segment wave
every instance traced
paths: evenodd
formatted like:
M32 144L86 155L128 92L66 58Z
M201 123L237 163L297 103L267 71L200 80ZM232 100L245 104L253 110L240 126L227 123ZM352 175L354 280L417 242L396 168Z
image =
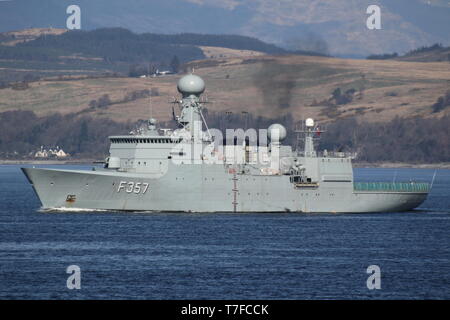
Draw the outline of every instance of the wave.
M41 208L37 211L40 212L46 213L57 212L110 212L111 210L102 209L98 209L80 208L73 208L61 207L57 207L55 208Z

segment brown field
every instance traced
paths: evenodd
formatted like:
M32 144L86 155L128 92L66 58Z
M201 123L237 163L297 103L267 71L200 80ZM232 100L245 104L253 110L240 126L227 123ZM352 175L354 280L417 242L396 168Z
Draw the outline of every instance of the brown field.
M221 47L199 46L205 56L210 59L222 58L243 57L258 56L265 55L265 53L257 51L249 50L242 50L226 48Z
M7 42L3 42L2 45L13 46L19 43L35 40L40 36L45 35L59 35L64 33L68 31L67 29L49 28L31 28L17 31L13 31L2 33L3 35L8 36L12 36L16 39Z
M212 59L191 62L189 67L194 67L195 73L204 78L207 88L205 95L212 104L208 104L207 108L212 111L231 111L235 113L246 111L259 115L269 117L290 114L296 121L310 116L323 121L332 121L336 119L355 116L360 119L372 121L388 121L396 116L405 117L438 117L450 112L449 108L439 113L432 113L431 105L450 88L450 62L411 62L388 60L359 60L301 56L266 56L252 55L245 57L236 55L232 57ZM176 82L182 75L171 75L161 77L140 79L136 78L108 78L61 81L42 81L30 83L30 88L25 90L14 90L10 88L0 90L0 112L13 109L31 110L41 115L53 112L67 113L80 111L87 108L91 100L99 98L107 93L112 101L119 100L129 92L145 89L158 88L160 95L156 97L141 99L131 102L111 105L106 109L85 113L101 117L108 117L121 121L144 119L149 117L152 110L154 116L164 121L171 118L171 105L167 102L177 95ZM328 107L323 101L330 98L332 91L339 87L343 91L354 89L357 93L351 103L335 107Z

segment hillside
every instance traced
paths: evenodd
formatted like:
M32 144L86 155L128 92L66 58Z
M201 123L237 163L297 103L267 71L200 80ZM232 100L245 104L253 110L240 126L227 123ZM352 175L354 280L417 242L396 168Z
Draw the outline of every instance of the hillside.
M358 60L304 56L253 56L246 57L219 58L190 62L186 68L195 68L195 73L204 78L207 86L205 96L214 103L207 106L210 111L230 111L234 113L248 112L267 117L291 116L295 120L311 117L327 122L353 117L368 121L388 121L396 117L440 117L450 113L450 108L443 107L434 112L433 105L449 90L450 64L445 62L418 63L389 60ZM94 79L58 79L30 82L27 88L5 88L0 90L0 111L13 110L30 110L42 115L54 112L69 113L74 112L121 121L144 119L148 117L152 108L154 115L162 120L170 120L171 111L168 101L178 95L175 84L181 75L168 76L144 78L106 77ZM90 108L91 102L100 100L106 94L110 102L101 108ZM141 94L145 89L152 93Z
M398 55L398 53L389 53L377 55L371 55L366 58L372 60L386 60L391 59L399 61L429 62L443 62L447 61L450 62L450 47L445 47L441 44L435 44L430 46L423 46L419 48L410 51L403 55Z
M402 56L396 59L398 60L403 61L429 62L434 62L445 61L450 62L450 47L444 47L441 45L436 44L429 47L423 47L413 50Z
M137 75L154 73L157 69L177 71L183 63L209 57L233 57L269 54L285 54L289 51L250 37L231 35L179 34L174 35L158 34L137 34L122 28L111 28L88 31L68 31L63 29L46 28L42 29L29 29L4 33L0 33L0 85L10 82L20 81L27 77L29 79L66 75L81 75L102 76L106 74Z
M255 37L289 50L319 51L329 54L350 57L364 57L371 54L380 54L386 52L397 52L401 54L421 46L439 43L450 46L450 6L446 0L360 0L356 1L340 0L327 1L321 0L285 0L281 1L265 0L171 0L159 1L137 0L76 0L16 0L12 1L0 1L0 32L30 28L66 27L66 7L75 3L81 7L82 30L89 30L108 27L123 27L139 33L148 32L162 34L195 33L208 34L234 34ZM366 23L368 5L380 5L382 16L382 30L367 30Z
M426 63L387 61L372 61L318 57L296 56L284 56L272 57L266 56L245 59L218 59L207 61L191 62L189 66L194 66L197 73L206 79L208 97L215 102L212 108L222 111L249 111L259 115L273 117L289 114L296 120L308 117L329 121L351 117L371 121L388 121L396 116L405 117L419 116L423 117L436 116L430 107L450 88L450 63ZM349 102L341 101L337 102L332 99L333 92L338 88L343 92L354 91ZM217 64L211 64L214 60Z
M14 46L20 43L36 40L38 38L42 36L53 35L60 35L68 31L67 29L45 28L30 28L32 29L27 29L15 31L0 33L0 44L7 46Z

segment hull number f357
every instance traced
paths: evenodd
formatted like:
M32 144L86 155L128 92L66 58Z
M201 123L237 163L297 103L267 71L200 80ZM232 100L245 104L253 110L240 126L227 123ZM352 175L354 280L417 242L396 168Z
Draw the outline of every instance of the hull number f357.
M122 191L123 191L127 193L144 194L147 192L149 185L148 183L134 182L120 181L117 191L118 193Z

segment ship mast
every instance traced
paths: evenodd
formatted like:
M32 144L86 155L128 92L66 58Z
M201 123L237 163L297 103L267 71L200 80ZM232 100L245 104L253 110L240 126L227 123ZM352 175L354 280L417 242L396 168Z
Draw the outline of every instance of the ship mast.
M201 138L202 130L201 124L204 119L201 111L202 107L200 101L200 95L205 91L205 85L203 80L200 77L190 74L180 79L177 87L182 96L182 100L180 101L181 113L177 120L180 125L190 132L192 140Z
M313 137L315 133L314 128L314 120L310 118L308 118L305 122L306 129L305 132L304 151L305 157L312 157L316 156L315 152L314 145Z
M296 133L301 134L304 136L300 139L304 141L304 145L303 154L304 157L315 157L317 156L314 145L314 139L317 139L315 135L320 135L323 131L319 130L319 129L315 124L314 120L312 118L308 118L303 124L302 128L300 130L296 130Z

